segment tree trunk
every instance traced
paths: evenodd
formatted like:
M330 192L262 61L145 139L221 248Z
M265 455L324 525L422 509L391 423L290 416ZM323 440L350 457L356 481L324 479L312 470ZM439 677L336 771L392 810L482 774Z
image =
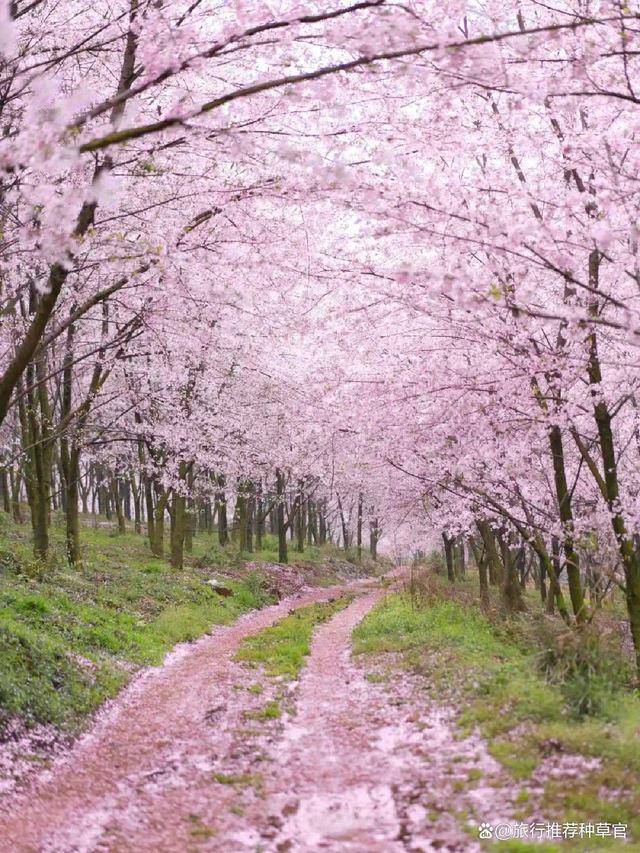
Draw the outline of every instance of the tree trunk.
M458 563L460 575L463 578L466 574L466 558L465 541L463 536L460 536L458 542Z
M73 443L69 453L68 467L65 473L67 482L66 491L66 502L67 506L66 521L66 542L67 556L69 564L77 568L81 565L80 533L78 507L80 466L80 448Z
M185 523L184 550L189 554L193 552L193 540L196 529L196 513L194 503L192 499L189 499L186 504Z
M250 480L247 484L246 515L246 549L248 553L253 553L253 532L255 509L254 487L252 482Z
M306 528L305 523L305 505L304 480L298 480L298 487L297 505L296 516L296 540L297 538L296 550L301 553L304 552Z
M131 472L130 477L130 487L133 498L134 530L137 535L141 534L142 529L141 506L141 490L142 492L141 480L137 482L134 472Z
M484 551L484 546L480 546L473 537L469 537L469 542L478 570L479 577L480 599L483 608L488 607L490 602L487 566L487 562Z
M234 513L233 528L233 539L238 542L238 546L241 553L247 552L248 509L248 500L246 492L246 483L239 481Z
M345 552L349 547L349 534L341 500L339 493L337 496L337 501L341 524L342 533L343 539L343 545Z
M526 610L522 597L522 590L518 576L518 562L523 545L518 550L510 548L504 536L499 534L498 539L501 551L504 568L504 575L502 591L502 597L507 612L512 613L522 612Z
M276 471L276 508L279 554L279 563L288 563L285 517L285 483L282 471L278 468Z
M373 560L377 562L377 547L380 533L377 518L372 518L370 524L369 541L370 553Z
M576 621L583 622L586 616L584 596L580 575L579 558L574 546L574 526L570 492L567 483L564 459L564 451L561 431L559 426L553 425L549 433L549 439L554 471L554 479L559 515L563 528L563 544L570 597Z
M178 493L174 493L172 502L171 519L171 541L170 562L173 569L182 571L184 562L184 544L186 529L186 500L184 496Z
M154 514L154 505L152 483L148 476L144 473L143 478L147 520L147 534L150 548L153 554L154 552L155 533Z
M121 482L119 478L113 478L111 486L111 493L116 514L118 532L122 534L126 533L126 526L125 517L123 509Z
M256 543L256 548L258 551L262 550L265 524L264 507L262 489L262 482L260 481L257 486L255 501L255 521Z
M539 589L542 603L546 606L547 594L548 596L546 581L546 576L547 574L545 561L539 558Z
M327 540L326 508L326 504L324 500L318 504L318 544L322 546L326 544Z
M502 580L503 570L500 558L497 550L495 536L490 524L484 520L477 520L476 524L484 545L484 550L489 576L489 581L491 585L496 585L501 584Z
M11 490L11 509L14 522L22 524L23 520L20 502L20 491L22 479L20 472L15 472L11 468L9 473Z
M162 558L164 554L164 522L165 512L169 498L170 492L161 487L156 486L157 496L156 502L153 514L153 539L151 549L154 556Z
M24 458L25 483L31 515L35 556L46 560L49 543L49 497L51 477L51 416L45 379L46 373L41 357L36 365L28 364L26 373L27 387L25 392L21 378L18 382L18 409Z
M454 557L453 552L453 539L451 539L443 532L442 534L446 566L447 570L447 575L449 582L453 583L455 580Z
M3 509L5 513L10 514L11 510L11 495L9 483L9 478L7 469L3 468L1 476L2 491Z
M85 516L89 514L89 507L88 503L89 491L88 487L85 484L84 479L82 476L79 481L79 486L82 508L82 512Z
M226 482L224 475L220 475L217 479L218 490L215 494L215 499L218 522L218 538L220 546L225 546L228 542L228 532L227 503L225 489Z

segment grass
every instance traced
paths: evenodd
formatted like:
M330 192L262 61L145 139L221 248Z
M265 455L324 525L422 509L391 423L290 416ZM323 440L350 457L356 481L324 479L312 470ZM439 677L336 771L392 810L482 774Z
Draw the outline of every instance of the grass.
M138 666L160 663L168 650L177 643L197 638L216 624L232 622L239 614L270 600L256 573L249 580L228 580L234 594L224 600L204 582L212 572L191 565L176 573L165 561L150 556L144 539L134 533L116 534L108 530L87 527L83 532L85 558L82 570L70 570L62 558L62 530L54 524L51 564L45 566L32 559L27 527L16 525L0 513L0 733L14 717L20 718L28 725L47 723L73 728L89 713L119 690Z
M353 632L354 652L364 654L398 653L402 664L424 675L436 698L446 696L460 707L458 722L462 735L477 727L488 741L490 751L523 785L547 755L574 754L600 759L601 767L569 782L551 779L545 784L541 807L546 819L563 823L597 821L627 824L630 837L640 843L640 698L620 680L625 671L624 661L615 666L609 648L601 646L602 661L595 660L591 670L583 666L587 642L578 639L559 678L560 668L550 669L540 664L551 656L550 637L535 638L532 616L501 623L493 623L474 602L441 591L417 607L408 594L390 595L373 610ZM596 843L578 839L562 843L573 849L602 849L620 842L600 838ZM521 797L523 820L527 815L526 797Z
M244 718L256 721L262 721L272 719L279 719L281 715L281 710L279 700L271 700L266 703L264 707L256 710L248 711L244 711L243 714Z
M213 779L220 784L235 786L246 786L256 784L260 784L261 780L260 776L256 774L233 774L215 773Z
M315 626L327 620L350 603L350 597L344 597L333 601L310 605L299 609L270 627L253 636L245 638L236 655L236 660L263 667L268 676L281 677L290 680L296 678L303 667L305 659L310 650L310 643Z
M235 546L220 547L216 535L197 533L183 571L173 571L165 560L151 556L146 539L130 530L122 535L102 519L82 518L83 569L70 569L65 561L63 518L57 513L52 514L50 559L45 563L33 557L30 524L17 524L0 511L0 738L12 720L22 720L26 725L51 724L73 731L106 699L115 695L139 666L159 664L176 643L195 639L217 624L229 623L242 613L272 601L270 589L259 562L277 562L277 539L266 535L262 551L241 555ZM292 550L290 560L303 559L315 583L326 584L337 580L337 560L346 556L331 544L309 548L299 555ZM224 573L224 585L233 589L233 595L224 599L205 583L217 570Z

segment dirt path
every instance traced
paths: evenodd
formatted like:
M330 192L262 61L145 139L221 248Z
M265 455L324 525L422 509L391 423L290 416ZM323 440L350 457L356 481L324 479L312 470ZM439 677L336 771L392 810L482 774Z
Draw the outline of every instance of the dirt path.
M378 591L360 598L316 632L309 660L297 692L296 714L286 723L264 786L264 798L261 837L245 838L254 842L252 849L307 852L323 850L359 853L398 853L406 851L473 851L481 849L461 828L455 810L497 815L496 800L501 797L499 769L478 738L455 739L450 714L426 701L418 682L399 672L389 686L367 679L365 671L351 660L350 646L351 631L381 597ZM463 792L469 777L471 770L478 781Z
M1 801L0 846L1 851L91 851L101 849L128 850L181 850L178 830L183 828L180 812L167 815L176 826L164 840L145 824L157 810L171 809L176 792L186 792L201 775L211 779L210 767L216 763L216 757L234 749L234 726L249 702L246 692L234 688L248 677L231 658L243 637L259 632L287 614L291 608L324 600L346 591L367 589L367 583L355 582L345 586L317 589L244 616L232 625L220 627L194 644L184 644L170 654L162 668L150 671L130 685L99 720L91 731L29 789ZM222 809L229 792L215 784L206 794L213 805ZM186 807L188 839L193 808Z
M393 693L369 681L349 657L350 631L385 592L359 582L344 587L318 590L249 615L172 654L163 668L141 679L122 695L89 735L29 791L4 802L5 816L0 818L1 850L67 853L86 851L268 851L381 851L474 850L477 846L459 830L446 799L471 768L482 768L483 779L495 770L482 746L474 740L455 741L445 717L413 701L410 688L400 677ZM316 631L309 661L300 682L292 685L267 679L232 659L240 641L286 615L292 607L329 598L347 587L360 593L352 604ZM275 719L264 711L275 695L291 713Z

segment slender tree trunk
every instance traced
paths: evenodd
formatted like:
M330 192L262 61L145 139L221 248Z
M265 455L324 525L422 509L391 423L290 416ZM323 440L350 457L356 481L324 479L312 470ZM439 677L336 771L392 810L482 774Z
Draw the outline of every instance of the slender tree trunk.
M215 494L215 498L218 521L218 537L220 546L225 546L228 542L229 537L228 532L227 504L225 488L226 482L224 475L219 475L217 479L218 490Z
M305 544L305 535L306 531L305 524L305 503L304 480L298 480L298 495L296 515L296 540L297 538L296 550L301 553L304 552Z
M345 550L348 550L350 542L349 541L349 534L341 500L340 496L341 495L337 494L337 501L341 524L343 540L343 546Z
M324 500L318 505L318 543L322 546L326 544L327 540L326 508L326 504Z
M128 480L124 480L120 479L120 497L124 516L126 521L132 521L131 502L131 493Z
M82 512L85 516L89 514L89 506L88 504L89 490L83 481L82 475L79 482L80 497L81 495Z
M539 589L542 603L546 606L547 594L548 596L546 581L546 574L547 574L545 561L539 558Z
M447 571L447 575L449 582L453 583L455 580L454 557L453 550L453 541L443 531L442 535L444 547L444 552Z
M458 561L460 576L463 577L466 575L466 560L465 541L463 536L459 537L457 548L458 548Z
M46 371L41 357L35 366L31 364L27 366L26 374L27 384L26 392L23 386L22 379L18 379L18 409L21 428L21 437L24 454L25 482L30 509L35 555L43 560L47 558L49 543L49 496L51 473L51 450L49 444L51 437L51 419L45 379Z
M253 482L249 481L247 485L246 514L246 549L248 553L253 553L253 532L255 509L254 487Z
M118 532L122 534L126 532L126 526L125 517L123 509L121 482L119 478L114 478L112 481L111 493L116 514Z
M480 600L483 608L487 608L490 602L487 566L487 562L484 551L484 546L480 546L473 537L469 537L469 542L478 570L479 578Z
M193 550L193 540L196 529L196 515L194 503L192 499L188 499L186 503L185 524L184 549L189 555Z
M522 612L526 610L522 597L522 590L518 576L518 563L520 550L510 548L504 536L499 534L498 539L501 551L504 568L504 577L502 591L502 597L506 610L510 613Z
M76 567L81 565L81 553L78 502L80 467L80 448L73 442L69 454L66 494L67 511L66 518L66 540L67 556L69 564Z
M377 547L380 533L378 519L373 517L370 523L369 538L369 543L370 553L373 560L377 562Z
M285 483L282 471L278 468L276 471L276 507L279 553L279 563L288 563L285 517Z
M184 560L184 544L186 529L186 500L184 496L178 493L174 493L172 501L171 520L171 542L170 561L172 568L179 570L183 570Z
M2 491L3 509L5 513L10 514L11 512L11 496L8 472L6 468L3 468L1 476Z
M571 498L567 483L564 459L564 450L561 430L559 426L553 425L549 433L549 441L553 463L556 494L560 519L563 527L563 544L570 597L575 618L579 622L583 622L586 616L584 593L581 580L579 558L574 545L574 525Z
M307 537L307 542L308 546L314 545L318 545L318 518L317 507L315 501L308 500L308 514Z
M152 483L148 476L144 473L143 477L143 481L147 520L147 534L150 548L153 554L155 538L154 511L154 505Z
M262 481L260 481L257 486L255 502L256 522L255 526L256 534L256 548L258 551L262 550L265 524L264 509L262 485Z
M154 536L151 549L154 556L163 557L164 553L164 526L165 512L169 498L170 493L162 487L157 487L157 496L153 516L153 530Z
M22 477L19 471L15 472L10 468L9 477L10 475L11 497L11 509L14 522L22 524L23 522L22 512L20 502L20 493Z
M233 528L233 539L238 542L240 552L243 553L247 551L248 506L248 501L246 491L246 483L239 481L237 485L238 489L234 513Z
M136 534L141 534L142 529L141 506L141 496L142 486L141 481L136 481L135 473L131 471L130 478L130 487L133 498L134 530Z

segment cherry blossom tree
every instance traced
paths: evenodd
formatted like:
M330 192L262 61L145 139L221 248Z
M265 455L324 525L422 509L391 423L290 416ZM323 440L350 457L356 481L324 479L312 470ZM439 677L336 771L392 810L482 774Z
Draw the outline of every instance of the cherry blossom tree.
M46 560L51 507L65 511L68 562L81 563L80 507L114 512L122 529L129 503L155 554L164 554L165 520L170 521L170 558L180 568L199 512L248 551L269 521L279 536L280 554L332 536L360 557L364 547L424 548L444 541L451 579L475 555L483 601L495 583L508 610L523 609L522 582L533 573L546 606L578 626L587 621L608 583L623 588L636 652L640 657L640 547L638 383L638 43L639 10L616 0L563 0L559 4L369 0L328 3L119 0L115 3L0 0L0 234L2 490L5 510L21 518L21 498L28 502L37 554Z

